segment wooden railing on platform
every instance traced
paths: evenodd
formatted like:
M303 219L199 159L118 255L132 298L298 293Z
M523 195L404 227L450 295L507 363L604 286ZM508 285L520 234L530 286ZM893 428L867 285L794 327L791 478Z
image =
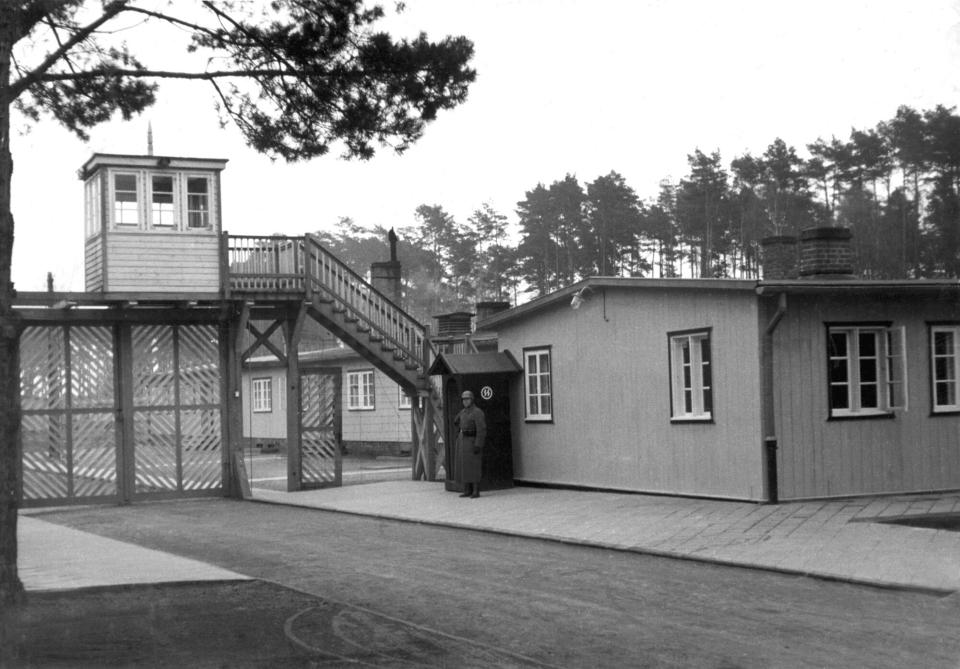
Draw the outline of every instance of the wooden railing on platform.
M227 293L242 292L303 292L306 285L304 269L304 238L279 236L238 236L224 234L226 280L224 286Z

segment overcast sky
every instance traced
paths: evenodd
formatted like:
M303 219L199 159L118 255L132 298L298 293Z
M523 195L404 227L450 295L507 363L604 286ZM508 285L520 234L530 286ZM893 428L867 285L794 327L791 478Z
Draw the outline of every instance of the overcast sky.
M162 83L157 105L135 120L100 126L84 144L48 120L13 138L16 236L12 274L18 290L43 290L50 270L58 290L83 290L83 190L75 172L93 152L146 154L147 121L152 122L156 155L226 158L230 161L222 176L224 229L235 234L298 234L330 227L344 215L365 226L403 227L414 223L413 212L419 204L440 204L462 222L485 201L515 220L515 204L540 181L547 184L572 172L584 183L616 169L643 199L655 197L660 179L684 177L687 153L719 150L725 163L747 151L759 155L778 136L799 150L818 137L848 137L851 127L865 128L892 117L902 103L921 109L960 104L960 1L948 0L808 0L804 2L668 0L407 0L405 13L385 26L398 34L465 35L475 43L478 77L465 104L441 116L403 157L386 153L366 163L342 161L333 156L295 165L272 162L247 148L234 128L220 129L208 85Z

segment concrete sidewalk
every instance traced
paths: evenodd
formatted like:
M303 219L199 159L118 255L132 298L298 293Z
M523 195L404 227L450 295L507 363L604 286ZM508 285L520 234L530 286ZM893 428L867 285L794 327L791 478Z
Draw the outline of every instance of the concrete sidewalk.
M404 480L292 493L255 489L254 501L439 525L814 576L888 587L909 588L944 593L960 591L960 532L889 524L880 522L934 514L960 514L960 493L865 498L772 505L622 493L578 491L522 487L483 493L480 499L464 499L444 490L444 484ZM22 514L20 518L20 573L28 589L35 590L146 582L216 580L247 577L202 563L73 530Z
M22 514L18 517L18 572L27 591L54 590L147 583L236 580L249 580L249 577L201 562L76 530Z
M255 491L254 499L258 501L478 530L658 555L822 577L872 585L949 592L960 591L960 532L875 522L938 514L960 514L960 493L881 497L765 505L751 503L623 493L595 492L522 487L484 493L480 499L463 499L445 490L442 483L413 482L408 480L294 493Z

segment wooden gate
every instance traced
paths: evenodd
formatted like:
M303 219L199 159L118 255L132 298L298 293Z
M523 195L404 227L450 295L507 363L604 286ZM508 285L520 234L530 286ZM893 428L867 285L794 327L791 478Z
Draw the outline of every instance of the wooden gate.
M342 485L341 426L341 378L339 370L303 370L301 374L300 395L300 418L299 467L291 463L290 471L293 475L298 469L300 473L299 489L308 489ZM288 480L288 490L296 489L295 475Z
M217 325L118 325L48 325L27 327L20 338L21 419L23 479L21 495L24 507L71 503L123 502L138 498L221 494L223 464L220 353Z
M219 350L217 328L212 325L137 325L130 328L130 345L133 363L130 370L132 393L133 489L135 497L178 496L182 494L220 493L222 465Z
M120 468L116 394L115 341L114 328L107 326L56 326L27 327L20 338L21 432L23 479L22 496L24 506L38 506L71 502L106 502L120 500L118 472Z

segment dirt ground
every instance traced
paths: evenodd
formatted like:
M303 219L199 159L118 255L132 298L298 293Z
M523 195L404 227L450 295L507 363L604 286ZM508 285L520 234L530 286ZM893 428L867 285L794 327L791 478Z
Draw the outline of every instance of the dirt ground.
M255 581L247 582L106 588L54 593L31 593L27 605L19 611L6 613L5 667L315 667L322 657L297 646L283 633L286 621L300 611L319 604L319 600L276 586Z
M32 593L25 608L4 613L0 669L42 668L97 669L110 667L264 669L268 668L357 667L525 667L544 666L453 639L438 638L414 627L361 609L330 602L260 580L238 582L153 585L86 589L63 592Z

